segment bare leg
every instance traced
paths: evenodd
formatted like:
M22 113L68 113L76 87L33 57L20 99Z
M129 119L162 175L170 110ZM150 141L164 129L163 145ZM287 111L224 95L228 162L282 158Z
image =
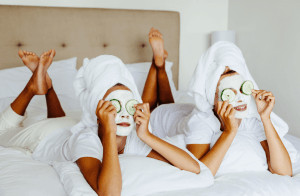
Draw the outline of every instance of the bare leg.
M46 95L47 109L47 117L50 118L62 117L65 116L65 113L55 92L52 86L48 91Z
M49 63L49 60L41 58L37 67L34 71L32 76L28 82L24 89L15 100L11 103L11 107L16 113L20 115L24 115L27 107L34 95L45 95L50 87L47 85L46 78L47 70L52 62Z
M149 41L151 46L153 50L153 60L148 75L145 85L142 97L143 102L148 102L152 111L157 105L170 103L174 103L174 101L169 82L165 69L165 60L168 55L164 48L162 35L157 29L151 28L149 35Z
M142 97L143 102L148 103L149 103L151 111L157 107L158 103L158 93L157 86L158 88L157 79L157 72L155 64L153 58L152 64L149 71L145 84L143 92Z
M51 80L47 72L46 77L46 82L48 87L48 91L45 95L46 97L48 118L52 118L65 116L65 114L62 108L58 98L53 88ZM25 65L33 72L34 72L39 64L40 63L43 63L47 62L47 66L50 66L55 55L55 50L51 50L42 54L41 58L43 62L40 62L39 58L36 54L32 52L23 51L19 50L19 55Z

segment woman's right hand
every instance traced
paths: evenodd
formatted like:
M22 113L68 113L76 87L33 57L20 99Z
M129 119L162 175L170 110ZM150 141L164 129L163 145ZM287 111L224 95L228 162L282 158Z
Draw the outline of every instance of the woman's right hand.
M114 107L110 101L108 101L100 100L99 102L96 110L97 122L101 128L102 134L107 134L112 133L116 134L117 128L117 126L115 122L115 118L117 114L117 112L115 106Z
M217 113L219 117L219 119L223 122L221 122L224 128L224 131L222 132L232 133L236 133L238 129L238 121L235 117L235 112L236 112L232 105L227 102L229 101L218 101L217 106Z

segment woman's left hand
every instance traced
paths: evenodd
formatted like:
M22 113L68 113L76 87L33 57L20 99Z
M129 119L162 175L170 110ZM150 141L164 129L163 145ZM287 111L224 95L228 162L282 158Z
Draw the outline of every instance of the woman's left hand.
M145 140L147 136L149 136L150 133L148 129L148 126L150 118L150 110L149 103L142 103L135 105L136 111L134 115L134 120L136 123L136 128L137 134L140 139Z
M257 108L257 110L262 119L266 118L270 118L270 115L273 109L275 103L275 99L274 95L270 92L263 90L252 90L252 94L255 99Z

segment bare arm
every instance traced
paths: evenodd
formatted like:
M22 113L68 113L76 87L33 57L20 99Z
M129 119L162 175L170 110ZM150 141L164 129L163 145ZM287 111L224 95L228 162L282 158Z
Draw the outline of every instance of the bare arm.
M238 123L234 117L235 111L231 104L230 105L227 101L223 102L217 102L217 113L222 121L224 125L224 130L223 132L213 147L209 150L211 144L191 144L187 145L188 150L192 153L203 163L210 169L213 175L216 174L222 162L224 157L228 150L237 132L238 128Z
M284 145L281 140L272 124L271 119L263 121L264 126L267 140L261 142L261 144L266 153L266 155L270 172L280 175L287 175L292 176L292 166L290 158L288 153Z
M187 145L187 149L192 153L204 164L209 168L214 176L217 172L222 162L224 157L230 146L235 136L235 133L231 133L223 132L211 150L209 150L210 144L193 144Z
M181 169L192 172L196 173L200 173L200 167L197 161L192 158L188 153L181 149L157 137L150 133L148 129L148 125L150 117L150 111L149 104L138 104L136 107L136 111L134 117L135 120L137 124L137 134L141 140L151 147L151 148L173 165ZM161 159L156 158L160 161ZM151 156L151 152L149 155ZM152 154L153 156L153 151Z
M273 173L281 175L287 175L292 176L292 166L290 158L288 153L272 123L270 119L270 115L272 111L275 104L275 98L272 93L264 90L253 90L252 94L255 99L257 107L257 110L261 118L264 127L265 133L267 140L261 142L261 144L266 153L266 155L269 167L269 170Z
M93 158L85 157L78 160L77 163L79 167L85 178L92 188L96 191L98 195L121 195L122 183L122 179L120 166L118 156L117 144L116 139L116 125L114 121L116 113L115 107L108 101L100 100L97 109L96 113L99 120L100 121L98 129L99 135L101 135L101 139L103 147L103 162Z

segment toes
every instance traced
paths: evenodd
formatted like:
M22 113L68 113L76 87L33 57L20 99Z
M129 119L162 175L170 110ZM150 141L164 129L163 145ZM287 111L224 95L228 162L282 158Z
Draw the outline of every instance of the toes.
M53 48L52 50L49 51L51 51L50 56L51 57L53 58L55 56L56 52Z
M20 50L18 52L19 57L22 58L24 57L24 51Z

